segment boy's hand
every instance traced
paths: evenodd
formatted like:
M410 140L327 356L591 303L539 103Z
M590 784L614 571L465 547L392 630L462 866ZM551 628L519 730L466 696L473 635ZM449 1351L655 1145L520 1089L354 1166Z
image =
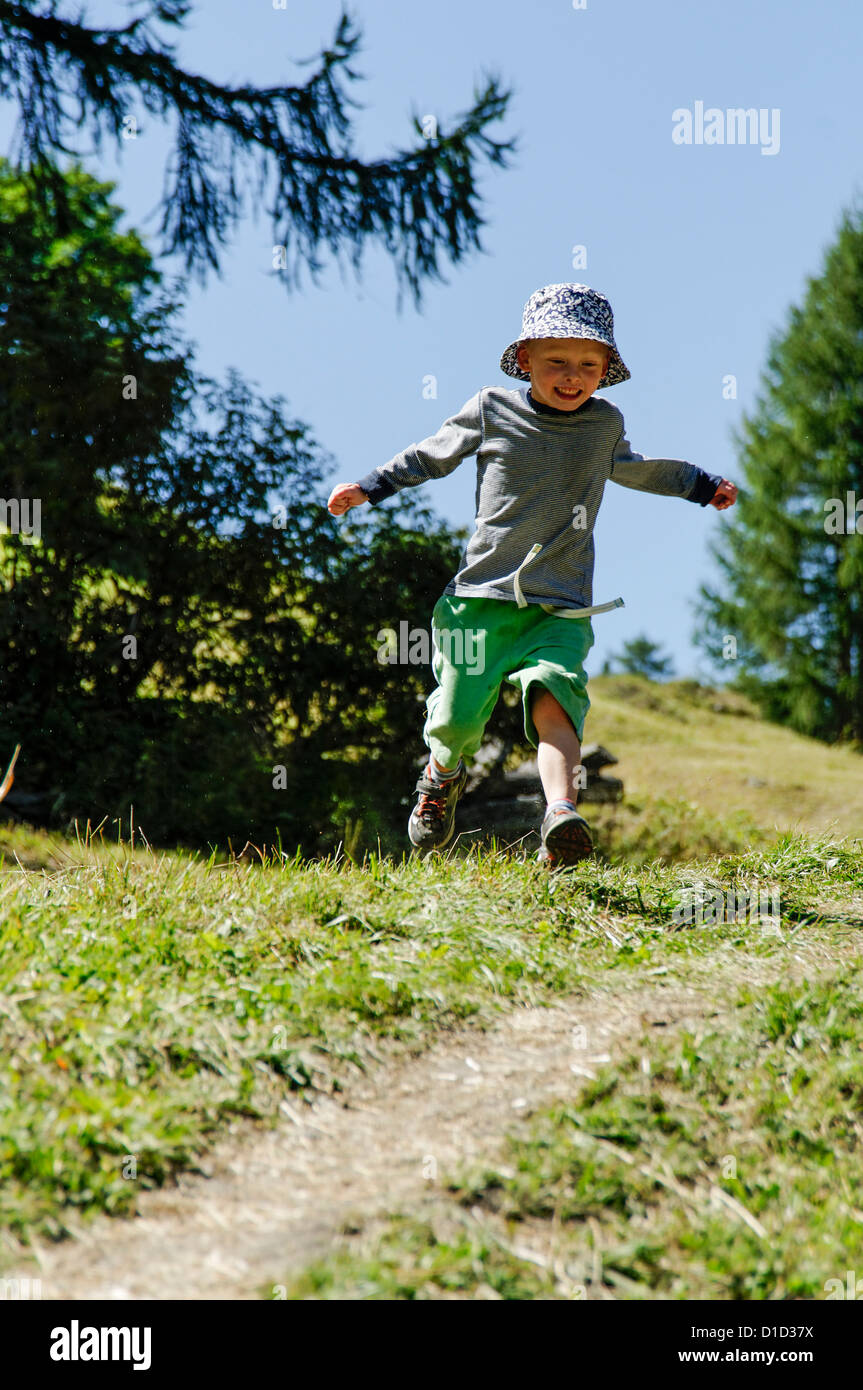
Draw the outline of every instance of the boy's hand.
M736 486L728 480L723 478L709 504L719 510L723 510L735 504L738 494L738 490Z
M327 504L329 512L335 516L341 515L352 507L361 505L369 500L367 495L357 484L340 484L333 489Z

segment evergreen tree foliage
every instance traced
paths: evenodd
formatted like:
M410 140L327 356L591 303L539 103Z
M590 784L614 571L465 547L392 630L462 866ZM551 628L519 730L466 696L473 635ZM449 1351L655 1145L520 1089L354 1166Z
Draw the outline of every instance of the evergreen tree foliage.
M827 741L848 738L863 742L863 216L856 210L845 212L820 274L809 279L802 304L791 308L786 328L772 338L760 392L736 439L742 478L738 504L712 549L721 574L720 586L702 586L696 640L772 718Z
M643 634L624 643L621 654L611 656L610 661L606 662L603 674L609 674L611 662L616 662L622 672L643 675L652 680L660 680L669 679L673 673L673 668L671 658L662 654L659 646Z
M223 85L179 66L173 45L157 33L158 24L181 28L192 10L190 0L139 0L145 10L120 28L90 28L83 19L63 16L56 0L46 10L41 0L0 0L0 95L17 103L20 129L13 161L30 171L34 191L65 225L64 183L56 164L58 155L75 153L67 143L72 133L83 129L99 151L106 136L124 148L124 121L145 111L175 126L174 152L162 200L164 251L183 253L187 269L204 281L209 268L219 271L219 253L250 199L255 208L270 196L273 244L285 247L284 285L295 288L304 267L316 278L325 252L358 272L366 243L383 246L395 267L401 300L405 287L419 304L424 280L441 278L442 256L455 264L481 245L482 213L476 179L478 162L505 167L516 142L492 139L486 128L503 117L510 97L495 76L486 76L471 105L447 130L439 120L435 137L427 139L418 118L412 118L417 142L367 163L355 156L350 108L359 106L347 89L360 78L353 66L362 36L350 16L343 11L331 43L304 84L266 87Z
M131 807L151 839L192 841L252 835L314 850L333 842L340 818L384 830L402 816L390 793L417 754L427 667L382 665L376 655L382 626L423 625L456 562L457 542L431 513L409 497L344 529L327 513L325 476L331 466L303 424L287 418L283 398L261 400L234 370L223 383L200 375L173 325L177 287L164 286L137 234L117 230L122 210L108 200L111 189L77 167L66 175L65 200L72 220L63 238L18 171L0 162L0 470L5 498L40 500L40 534L0 533L0 758L22 744L11 810L21 796L37 818L66 826L71 818L127 818Z
M155 839L187 842L253 836L310 851L332 847L342 822L384 835L407 818L391 792L419 751L419 726L431 675L423 666L390 666L374 659L382 626L423 626L458 557L460 541L413 495L342 528L325 511L327 461L303 423L287 419L284 399L263 400L232 370L224 383L201 376L173 324L182 286L166 288L136 233L120 234L111 189L82 170L73 141L82 132L100 151L106 136L124 150L124 130L144 112L174 125L175 143L162 199L164 251L183 253L186 269L205 279L249 204L269 206L274 244L286 247L285 285L296 289L304 269L316 278L327 255L359 272L366 245L382 247L417 305L425 283L481 246L480 164L505 167L516 142L492 140L486 130L505 115L510 95L490 76L465 113L431 133L414 117L415 142L369 163L356 157L351 88L361 35L346 12L305 83L264 88L224 85L183 69L159 25L181 29L193 9L188 0L132 0L126 24L96 29L57 0L0 0L0 94L19 107L17 164L0 163L0 489L8 499L40 499L40 534L0 533L0 737L23 747L13 796L39 819L67 826L72 818L135 817Z

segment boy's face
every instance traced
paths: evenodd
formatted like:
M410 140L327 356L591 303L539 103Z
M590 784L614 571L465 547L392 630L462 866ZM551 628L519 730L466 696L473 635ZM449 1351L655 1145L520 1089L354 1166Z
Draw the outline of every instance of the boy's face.
M530 374L532 395L539 402L559 409L573 411L579 408L596 390L607 369L609 352L605 346L590 339L548 339L532 339L517 349L517 360L519 367Z

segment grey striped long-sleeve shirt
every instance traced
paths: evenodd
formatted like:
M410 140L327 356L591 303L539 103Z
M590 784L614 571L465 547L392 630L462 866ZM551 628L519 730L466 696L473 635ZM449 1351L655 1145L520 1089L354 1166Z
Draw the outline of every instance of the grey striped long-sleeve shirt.
M607 479L640 491L684 498L706 506L722 479L682 460L643 457L630 449L621 411L608 400L593 395L578 410L567 413L534 401L528 387L515 388L483 387L432 436L407 448L357 482L374 506L397 492L449 474L468 456L477 454L475 529L462 556L458 571L444 590L445 594L514 600L513 574L536 543L543 548L520 574L521 589L527 602L576 607L591 606L594 562L593 529Z

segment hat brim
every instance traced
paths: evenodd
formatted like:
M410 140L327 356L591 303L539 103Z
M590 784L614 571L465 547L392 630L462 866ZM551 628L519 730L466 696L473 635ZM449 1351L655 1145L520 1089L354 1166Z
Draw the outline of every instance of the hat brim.
M606 372L599 382L596 389L600 389L621 383L631 378L631 374L619 354L614 344L591 333L585 331L577 336L594 339L609 350L609 364ZM519 367L517 361L517 349L524 342L537 340L533 339L519 339L509 345L502 355L500 361L500 368L505 374L523 381L530 381L530 375ZM558 337L556 333L536 337Z

